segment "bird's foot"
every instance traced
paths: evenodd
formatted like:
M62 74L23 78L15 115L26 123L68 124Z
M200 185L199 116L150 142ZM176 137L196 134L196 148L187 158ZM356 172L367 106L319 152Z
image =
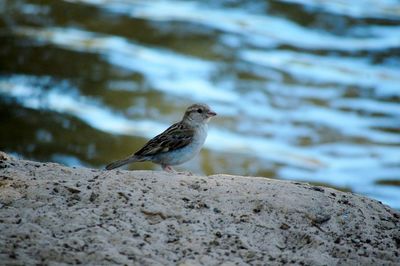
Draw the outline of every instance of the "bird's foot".
M182 172L177 172L178 175L180 175L193 176L193 173L189 171L184 171Z
M167 165L162 165L162 169L167 172L172 173L176 173L176 172L171 166Z
M194 174L189 171L179 172L172 168L171 166L167 165L162 165L162 169L167 172L170 173L179 174L177 175L181 175L194 176L192 175Z

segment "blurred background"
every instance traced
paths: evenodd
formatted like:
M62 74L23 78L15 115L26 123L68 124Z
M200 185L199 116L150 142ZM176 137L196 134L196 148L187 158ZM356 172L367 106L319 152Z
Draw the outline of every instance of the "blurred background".
M68 165L101 168L111 161L127 156L140 148L149 139L180 119L186 107L195 102L206 102L220 115L210 122L209 136L200 156L178 168L201 174L225 173L304 181L325 185L370 196L396 208L400 208L400 0L279 0L169 1L151 0L1 0L0 6L0 149L21 158L57 162ZM150 163L132 164L129 169L161 169Z

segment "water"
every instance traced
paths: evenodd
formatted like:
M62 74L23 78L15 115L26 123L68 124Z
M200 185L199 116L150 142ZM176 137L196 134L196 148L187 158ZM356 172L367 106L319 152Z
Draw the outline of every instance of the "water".
M326 185L370 196L400 209L400 2L395 0L321 1L286 0L266 1L213 1L77 0L57 1L7 0L0 3L0 149L23 158L45 161L54 161L73 166L103 167L106 163L123 157L139 149L146 141L180 118L185 108L193 102L207 102L220 115L210 123L210 133L201 155L179 168L205 174L226 173L305 181ZM160 169L150 163L131 164L130 169Z

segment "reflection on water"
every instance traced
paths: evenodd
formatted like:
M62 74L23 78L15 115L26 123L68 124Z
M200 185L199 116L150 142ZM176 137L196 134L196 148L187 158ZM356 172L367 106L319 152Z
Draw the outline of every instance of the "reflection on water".
M212 123L208 139L201 155L182 167L188 170L208 174L219 172L308 181L368 195L400 209L400 3L391 0L325 1L282 0L268 1L181 1L73 0L60 1L8 0L0 4L0 120L2 127L0 149L26 158L55 161L75 166L103 167L106 163L131 153L141 147L145 141L179 119L186 106L194 102L206 102L220 114ZM133 164L130 169L159 169L150 163Z

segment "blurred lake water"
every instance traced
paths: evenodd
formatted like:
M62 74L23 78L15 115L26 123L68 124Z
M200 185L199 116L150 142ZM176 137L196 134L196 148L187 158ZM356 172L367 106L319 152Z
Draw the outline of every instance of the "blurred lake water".
M180 119L186 107L193 102L206 102L220 115L211 122L209 136L201 155L179 168L205 174L222 173L259 176L312 182L367 195L400 209L400 2L396 0L357 0L353 1L285 0L164 1L156 0L2 0L0 6L0 149L23 158L59 162L71 166L103 167L108 162L124 157L139 149L146 141ZM132 164L129 169L160 169L151 163Z

